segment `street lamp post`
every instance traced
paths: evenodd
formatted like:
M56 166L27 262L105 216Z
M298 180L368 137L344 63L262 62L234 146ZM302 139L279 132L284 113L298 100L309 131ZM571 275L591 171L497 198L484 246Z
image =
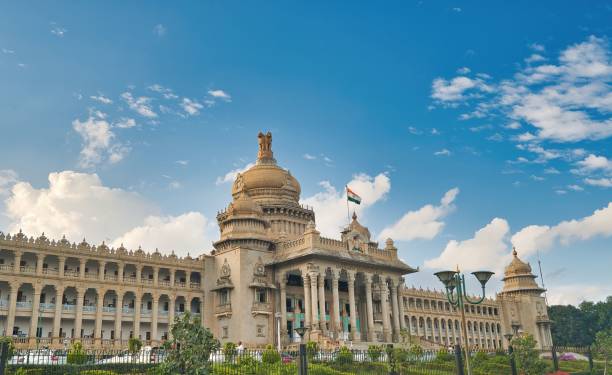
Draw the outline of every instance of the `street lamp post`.
M299 348L299 358L298 375L307 375L307 359L306 345L303 341L304 334L306 333L307 328L303 326L295 328L295 332L301 337Z
M456 271L441 271L434 274L439 278L439 280L444 284L447 298L450 304L460 309L461 315L463 338L466 350L466 366L468 375L472 375L470 363L470 357L465 316L464 303L467 302L471 304L479 304L483 302L485 298L485 285L494 273L489 271L477 271L472 273L480 283L482 288L482 295L479 299L474 301L469 298L466 291L464 275L459 272L458 266Z
M508 333L503 336L507 339L508 343L508 351L510 359L511 370L511 374L513 375L517 375L517 372L515 359L514 354L513 347L511 343L514 335L510 333Z

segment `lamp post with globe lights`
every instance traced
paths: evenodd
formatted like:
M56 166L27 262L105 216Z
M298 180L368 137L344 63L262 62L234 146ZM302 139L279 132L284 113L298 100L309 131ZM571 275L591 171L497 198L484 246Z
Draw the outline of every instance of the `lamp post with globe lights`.
M464 275L459 272L458 266L456 271L442 271L435 273L439 280L444 284L446 292L446 296L450 304L460 310L461 314L461 318L463 338L465 344L466 354L465 358L466 362L467 374L472 375L470 364L470 357L464 306L465 302L472 304L479 304L483 302L485 298L485 285L494 273L489 271L477 271L472 273L480 283L482 288L482 296L476 300L471 300L466 291ZM460 345L461 344L457 343L457 352L461 354ZM459 368L460 374L462 374L462 368Z

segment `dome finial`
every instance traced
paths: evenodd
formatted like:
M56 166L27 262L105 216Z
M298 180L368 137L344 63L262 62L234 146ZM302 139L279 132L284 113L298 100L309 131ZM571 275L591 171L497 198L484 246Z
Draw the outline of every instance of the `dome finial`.
M258 153L258 160L269 159L267 160L273 159L272 144L272 136L271 132L267 132L265 135L261 132L259 132L258 137L259 150Z
M353 220L357 220L357 216L355 211L354 210L352 217Z
M517 252L515 247L513 245L513 250L512 255L515 257L517 257Z

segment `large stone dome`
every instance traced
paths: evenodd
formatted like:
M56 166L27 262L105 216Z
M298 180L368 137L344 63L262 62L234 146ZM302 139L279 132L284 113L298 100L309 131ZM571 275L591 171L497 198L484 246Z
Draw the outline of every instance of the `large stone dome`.
M301 189L299 182L293 177L289 171L282 168L277 165L272 153L271 146L272 137L270 133L265 134L259 132L259 151L257 161L255 165L246 171L237 175L232 188L232 194L235 199L242 193L245 193L255 201L259 203L272 203L276 200L293 202L298 205Z
M523 275L527 275L532 276L532 269L530 265L526 263L519 259L517 253L515 249L513 249L513 258L511 262L505 269L504 273L506 278L510 277Z

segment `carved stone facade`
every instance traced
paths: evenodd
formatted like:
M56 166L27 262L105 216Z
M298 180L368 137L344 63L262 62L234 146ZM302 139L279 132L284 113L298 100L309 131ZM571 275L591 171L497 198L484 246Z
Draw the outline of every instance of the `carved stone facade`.
M0 326L6 335L15 334L20 345L47 344L58 347L77 339L88 345L124 347L129 337L139 337L154 346L166 338L172 318L185 311L201 314L202 322L222 341L242 342L251 347L275 344L279 335L284 346L298 339L295 328L306 326L308 339L335 346L350 340L355 346L373 342L397 342L406 331L428 346L448 346L460 341L460 314L450 306L442 293L405 287L405 276L418 271L401 261L393 240L387 239L382 247L371 239L370 231L359 223L357 216L341 231L339 240L322 237L316 228L314 210L299 204L301 186L289 171L278 166L272 152L272 135L260 133L258 157L255 165L237 176L232 188L232 202L216 216L221 234L211 253L196 259L145 253L141 250L109 249L104 243L96 247L86 243L70 244L67 240L49 241L44 235L35 240L22 235L0 235ZM546 308L529 266L519 260L515 253L515 260L506 270L504 289L495 300L487 299L482 305L466 306L469 345L491 349L506 345L502 335L515 329L534 334L542 348L550 345L550 334Z

